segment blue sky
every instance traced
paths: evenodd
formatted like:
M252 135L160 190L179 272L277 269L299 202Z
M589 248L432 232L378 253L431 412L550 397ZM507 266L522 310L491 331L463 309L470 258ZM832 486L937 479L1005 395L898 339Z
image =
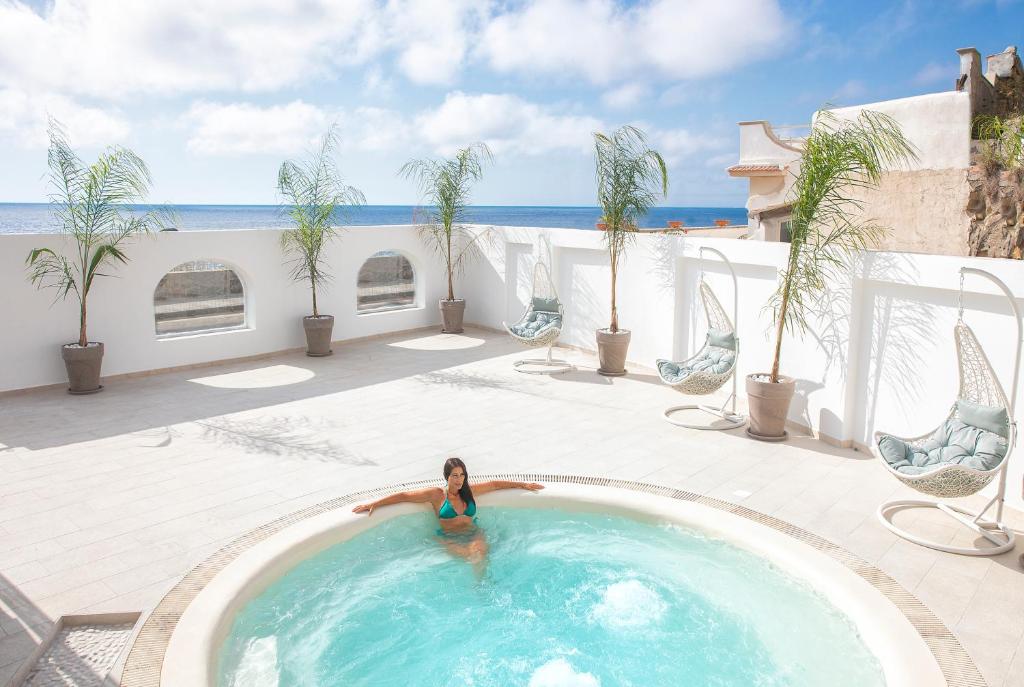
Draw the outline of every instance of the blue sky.
M956 48L975 45L985 56L1024 39L1024 4L1002 0L897 1L781 0L538 0L534 2L465 0L188 0L27 2L0 0L0 202L45 201L45 125L48 112L61 120L84 157L93 156L105 144L129 145L149 163L154 177L153 203L276 203L275 171L283 159L302 155L332 122L338 123L342 140L341 168L373 204L415 204L415 188L394 173L410 157L442 155L476 139L488 141L497 158L473 198L479 204L593 205L591 131L631 123L642 126L670 164L670 205L743 206L747 183L728 177L723 170L737 158L737 121L763 118L778 124L804 124L821 104L857 104L951 89L958 72Z

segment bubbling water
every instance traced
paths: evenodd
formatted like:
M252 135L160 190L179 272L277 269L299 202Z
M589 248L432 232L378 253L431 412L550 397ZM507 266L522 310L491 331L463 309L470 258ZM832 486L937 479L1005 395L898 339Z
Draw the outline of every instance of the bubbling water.
M864 647L851 623L803 583L780 572L764 559L697 531L675 526L656 526L622 517L544 509L481 508L479 519L490 546L489 562L482 579L466 561L449 555L435 537L436 521L426 514L393 518L300 564L243 608L220 652L220 687L406 685L429 687L602 687L713 685L876 687L885 684L877 660Z

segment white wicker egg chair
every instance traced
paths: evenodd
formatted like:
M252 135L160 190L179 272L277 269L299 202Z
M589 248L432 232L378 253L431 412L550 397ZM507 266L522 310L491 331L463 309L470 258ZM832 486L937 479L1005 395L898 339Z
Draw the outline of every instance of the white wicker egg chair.
M699 284L699 290L704 307L708 328L704 344L695 355L682 362L660 359L656 362L660 380L685 395L705 395L715 392L732 379L732 389L729 396L722 405L717 407L707 404L689 404L672 406L663 412L663 417L672 424L696 429L723 430L738 428L745 424L746 417L736 412L737 385L736 370L739 354L739 341L735 324L729 317L704 278L703 263L704 253L709 252L718 256L724 263L732 276L734 301L733 317L738 320L738 283L734 269L724 254L713 248L702 246L699 251L701 270ZM677 411L700 410L719 418L708 425L683 421L673 416Z
M517 360L512 364L516 371L529 374L558 374L572 371L575 367L565 360L552 358L552 350L560 335L564 310L556 291L549 270L543 262L538 261L534 268L530 301L522 317L512 325L502 322L503 326L511 337L520 343L531 348L547 347L547 354L545 358L534 358Z
M1017 429L1014 417L1014 401L1016 397L1024 332L1019 310L1013 295L1002 281L984 270L961 267L959 315L954 330L959 370L959 388L957 398L943 423L935 430L921 436L906 438L883 432L874 433L873 451L889 472L906 485L920 492L940 499L959 498L976 494L995 479L999 480L995 496L977 513L940 501L909 499L888 501L879 506L877 513L883 525L896 534L914 543L945 552L976 556L994 555L1013 549L1015 538L1013 531L1002 521L1009 460L1016 441ZM973 407L1006 413L1000 423L1005 425L1004 431L994 432L1005 440L1005 451L998 464L988 469L979 469L961 464L940 462L924 467L902 466L916 471L910 474L894 466L883 452L882 441L898 442L922 456L937 445L938 438L951 421L965 422L969 430L978 430L962 416L961 409ZM1009 400L974 333L963 320L963 284L965 273L983 276L994 282L1009 299L1017 326L1017 344L1013 380ZM937 508L990 542L992 546L960 547L923 538L900 528L892 522L890 514L892 510L913 507ZM995 520L983 517L994 505Z

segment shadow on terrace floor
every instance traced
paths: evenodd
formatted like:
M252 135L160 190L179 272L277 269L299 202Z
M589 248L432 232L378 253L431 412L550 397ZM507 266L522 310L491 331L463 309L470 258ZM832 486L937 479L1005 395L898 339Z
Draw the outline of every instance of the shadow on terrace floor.
M5 411L0 419L0 448L37 450L139 432L156 430L170 436L169 426L348 391L411 376L433 373L482 360L511 354L521 350L503 334L468 327L464 336L445 335L423 329L394 337L336 344L332 357L310 358L298 352L270 356L262 359L223 363L208 367L109 381L101 394L76 398L57 388L14 395L4 399ZM285 366L292 378L243 388L245 374L275 366ZM242 426L224 427L220 420L206 429L220 438L242 443L253 440ZM199 379L237 374L240 381L234 388L198 383ZM280 451L321 452L331 447L302 447L283 442Z
M45 639L54 623L4 575L0 573L0 626L3 630L0 636L0 682L10 680ZM62 664L63 671L80 679L91 675L95 684L99 684L103 676L96 675L93 669L77 656L67 657L67 661L76 661L75 665ZM3 661L13 659L4 666Z

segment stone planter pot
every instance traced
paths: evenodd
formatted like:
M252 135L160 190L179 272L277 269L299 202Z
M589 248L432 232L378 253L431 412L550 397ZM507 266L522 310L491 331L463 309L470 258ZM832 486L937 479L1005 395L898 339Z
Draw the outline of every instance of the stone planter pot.
M104 388L99 384L104 345L100 342L89 342L86 348L80 347L77 343L63 345L62 350L62 355L66 368L69 384L68 393L79 395L96 393Z
M306 352L307 356L316 357L328 356L332 354L331 346L334 317L329 315L322 315L318 317L307 316L302 319L307 343Z
M461 299L449 300L443 299L439 301L439 306L442 317L442 333L464 333L463 323L465 307L465 300Z
M622 329L614 333L607 329L600 329L596 331L596 336L600 366L597 373L607 376L620 376L626 374L625 366L628 348L631 337L631 331Z
M767 373L757 373L746 376L746 390L748 398L749 416L749 424L746 431L751 437L765 441L782 441L789 438L785 426L791 401L795 391L795 379L780 375L778 383L756 379L760 377L767 377Z

